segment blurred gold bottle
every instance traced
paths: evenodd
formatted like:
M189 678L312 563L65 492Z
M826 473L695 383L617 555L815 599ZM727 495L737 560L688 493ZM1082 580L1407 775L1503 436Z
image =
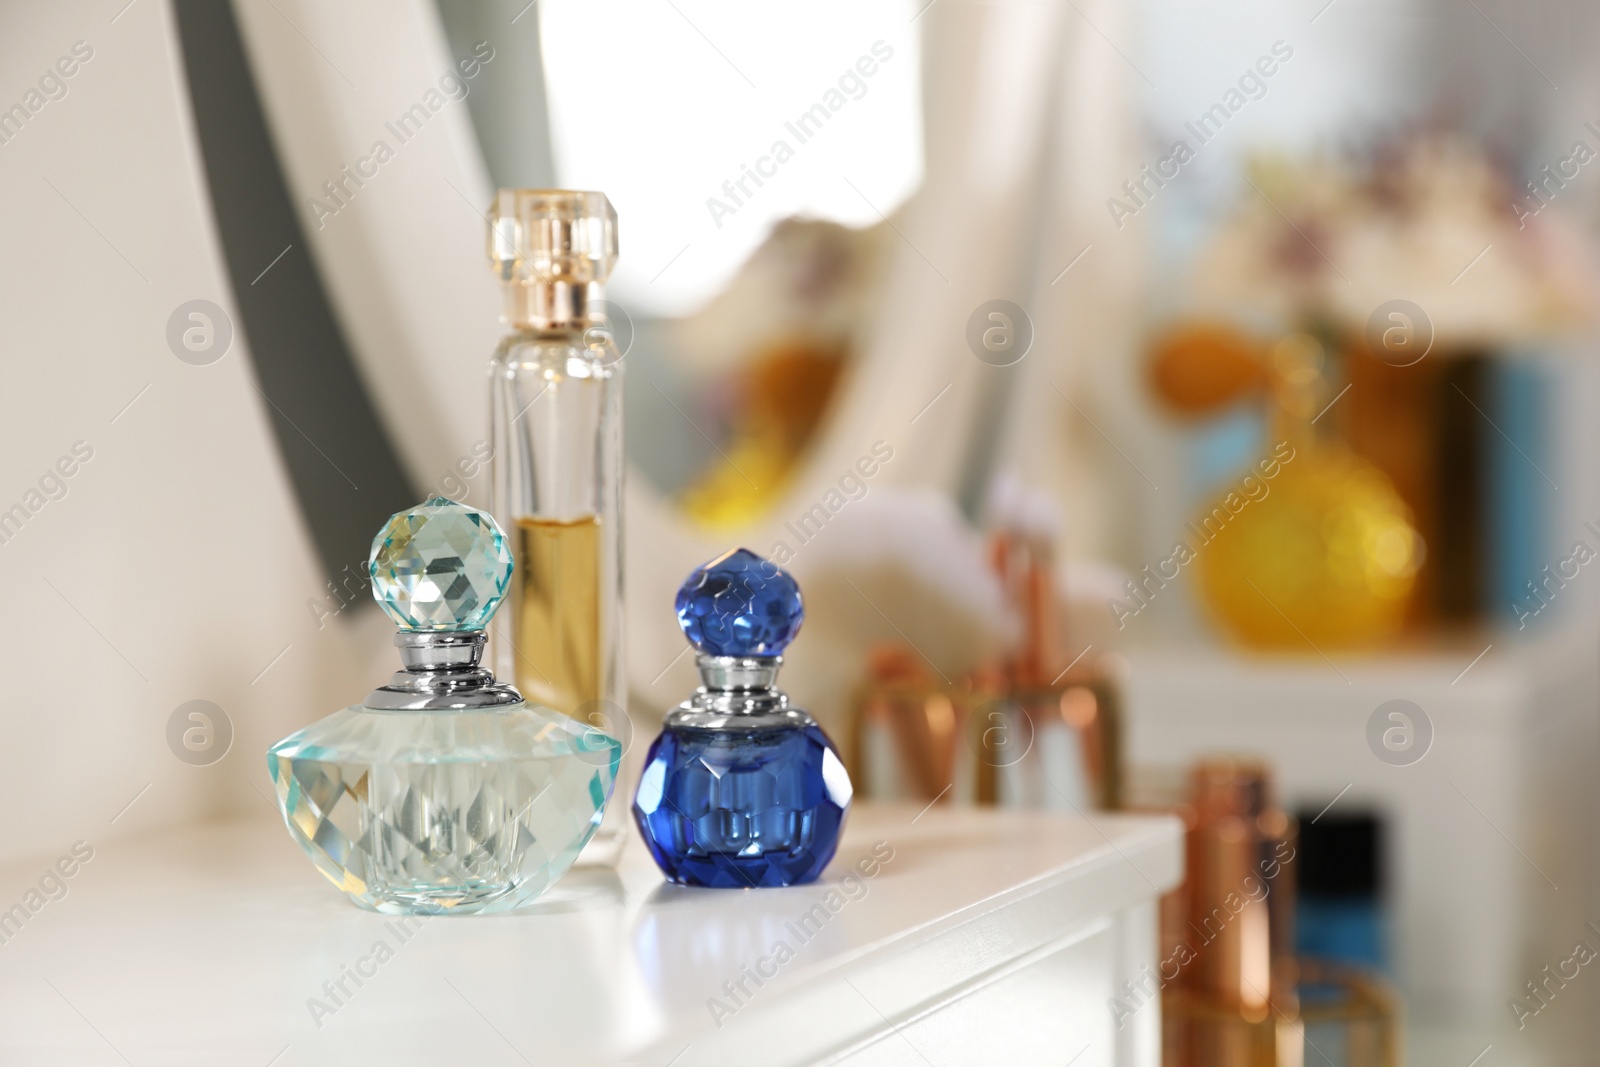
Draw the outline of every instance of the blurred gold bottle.
M1320 342L1302 333L1279 343L1272 356L1275 403L1273 463L1257 476L1254 470L1189 527L1197 536L1198 571L1205 601L1233 635L1248 645L1265 648L1346 647L1368 645L1398 632L1405 620L1423 550L1408 509L1385 474L1315 424L1330 402Z
M514 551L518 566L514 575L512 597L517 687L531 700L571 715L586 703L600 699L601 629L600 576L602 538L599 519L592 516L571 520L524 517L517 518Z

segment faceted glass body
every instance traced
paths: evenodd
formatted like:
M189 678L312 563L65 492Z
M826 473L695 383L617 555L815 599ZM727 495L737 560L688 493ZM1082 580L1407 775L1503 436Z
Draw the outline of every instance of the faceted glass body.
M669 880L688 885L729 888L796 885L814 880L833 857L851 795L849 778L832 743L817 724L754 729L673 726L670 722L650 748L634 804L634 817L653 857Z
M287 825L318 870L360 906L392 915L508 911L533 901L569 868L598 826L618 770L622 745L609 735L565 716L525 704L475 710L399 711L350 706L286 738L270 749L266 760Z

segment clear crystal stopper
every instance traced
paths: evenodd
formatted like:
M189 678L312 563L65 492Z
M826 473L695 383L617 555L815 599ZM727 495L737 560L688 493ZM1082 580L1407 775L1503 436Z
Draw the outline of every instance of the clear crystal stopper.
M488 255L502 281L526 283L565 283L579 285L607 280L618 257L617 214L604 193L570 190L498 189L489 216Z
M369 565L373 594L380 606L403 630L416 631L482 631L506 595L514 565L504 534L489 514L437 496L416 507L393 515L374 540Z

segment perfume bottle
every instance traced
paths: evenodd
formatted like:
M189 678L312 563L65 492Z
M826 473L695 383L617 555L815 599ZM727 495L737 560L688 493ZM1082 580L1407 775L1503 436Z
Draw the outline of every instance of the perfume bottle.
M1292 932L1297 843L1296 822L1274 804L1272 774L1265 764L1252 759L1216 758L1200 762L1193 771L1190 801L1182 813L1188 828L1186 883L1164 900L1161 936L1164 1063L1169 1067L1209 1067L1217 1063L1242 1067L1304 1067L1305 1057L1304 1021L1300 1015Z
M691 885L731 888L796 885L814 880L833 857L852 794L850 779L832 743L809 713L790 705L786 694L774 686L784 650L797 634L804 614L799 588L789 574L746 549L737 549L695 570L677 593L676 611L680 626L697 651L702 687L666 717L663 730L649 750L634 802L634 817L650 853L670 881Z
M1012 501L1001 503L990 543L992 565L1018 625L1020 639L1002 664L977 672L972 684L980 695L968 721L972 797L980 804L1060 810L1116 809L1122 802L1119 690L1103 661L1089 646L1069 661L1057 623L1062 616L1053 547L1061 520L1052 497L1017 485L1011 488ZM962 782L956 792L965 798L968 783Z
M933 803L944 799L952 790L957 774L958 754L965 751L960 744L972 706L971 689L944 684L914 650L899 644L882 644L867 650L867 677L854 695L850 727L852 735L850 774L861 796L878 800Z
M392 915L507 911L533 901L567 870L598 827L620 763L621 743L601 730L526 702L518 691L478 665L485 643L484 626L500 605L514 573L505 537L488 514L439 497L392 517L374 541L369 567L374 597L400 628L394 640L405 668L359 704L336 712L270 747L266 760L288 830L323 874L360 906Z
M621 360L605 308L602 285L617 262L617 215L603 193L558 190L502 189L496 195L489 219L488 255L504 289L503 321L510 327L491 359L491 510L510 537L516 566L508 610L494 628L493 666L533 701L619 736L626 726L626 687L622 649L622 498L624 469ZM627 824L621 809L607 817L585 861L614 862Z
M1267 400L1269 435L1258 458L1186 525L1179 563L1195 560L1202 600L1223 628L1245 645L1261 649L1348 648L1378 645L1399 633L1414 614L1419 581L1428 582L1427 549L1410 506L1387 472L1353 449L1340 422L1342 407L1318 424L1343 394L1337 379L1347 374L1333 329L1314 323L1308 332L1290 334L1269 348L1225 327L1196 327L1174 332L1155 347L1152 381L1166 403L1187 415L1204 414L1251 396ZM1401 441L1387 460L1413 472L1416 464L1402 460L1409 446ZM1153 579L1146 577L1145 588L1129 587L1141 607ZM1370 394L1384 396L1391 390L1386 382L1368 382ZM1380 420L1387 440L1394 418Z

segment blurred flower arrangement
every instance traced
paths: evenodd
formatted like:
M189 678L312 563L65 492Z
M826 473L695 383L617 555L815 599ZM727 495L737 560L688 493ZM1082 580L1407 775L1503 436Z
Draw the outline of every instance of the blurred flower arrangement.
M1510 181L1485 152L1460 137L1434 134L1394 143L1364 160L1258 158L1246 167L1246 196L1197 257L1183 293L1191 315L1171 325L1151 346L1151 387L1177 415L1206 416L1250 398L1267 401L1272 443L1290 441L1299 453L1261 502L1238 514L1227 535L1199 550L1202 598L1224 629L1246 644L1270 648L1371 646L1409 625L1473 624L1483 615L1490 549L1485 531L1488 453L1499 444L1486 435L1498 357L1593 325L1597 274L1575 227L1519 207ZM1228 515L1226 498L1201 516Z
M1457 136L1435 135L1404 141L1380 151L1364 164L1315 159L1260 158L1248 165L1246 177L1253 189L1201 255L1191 276L1190 298L1193 306L1258 322L1264 314L1287 328L1317 317L1346 333L1362 334L1375 308L1400 297L1423 309L1443 350L1463 351L1478 346L1505 346L1582 329L1592 323L1596 271L1574 227L1562 225L1558 217L1534 218L1521 209L1511 181L1480 148Z

